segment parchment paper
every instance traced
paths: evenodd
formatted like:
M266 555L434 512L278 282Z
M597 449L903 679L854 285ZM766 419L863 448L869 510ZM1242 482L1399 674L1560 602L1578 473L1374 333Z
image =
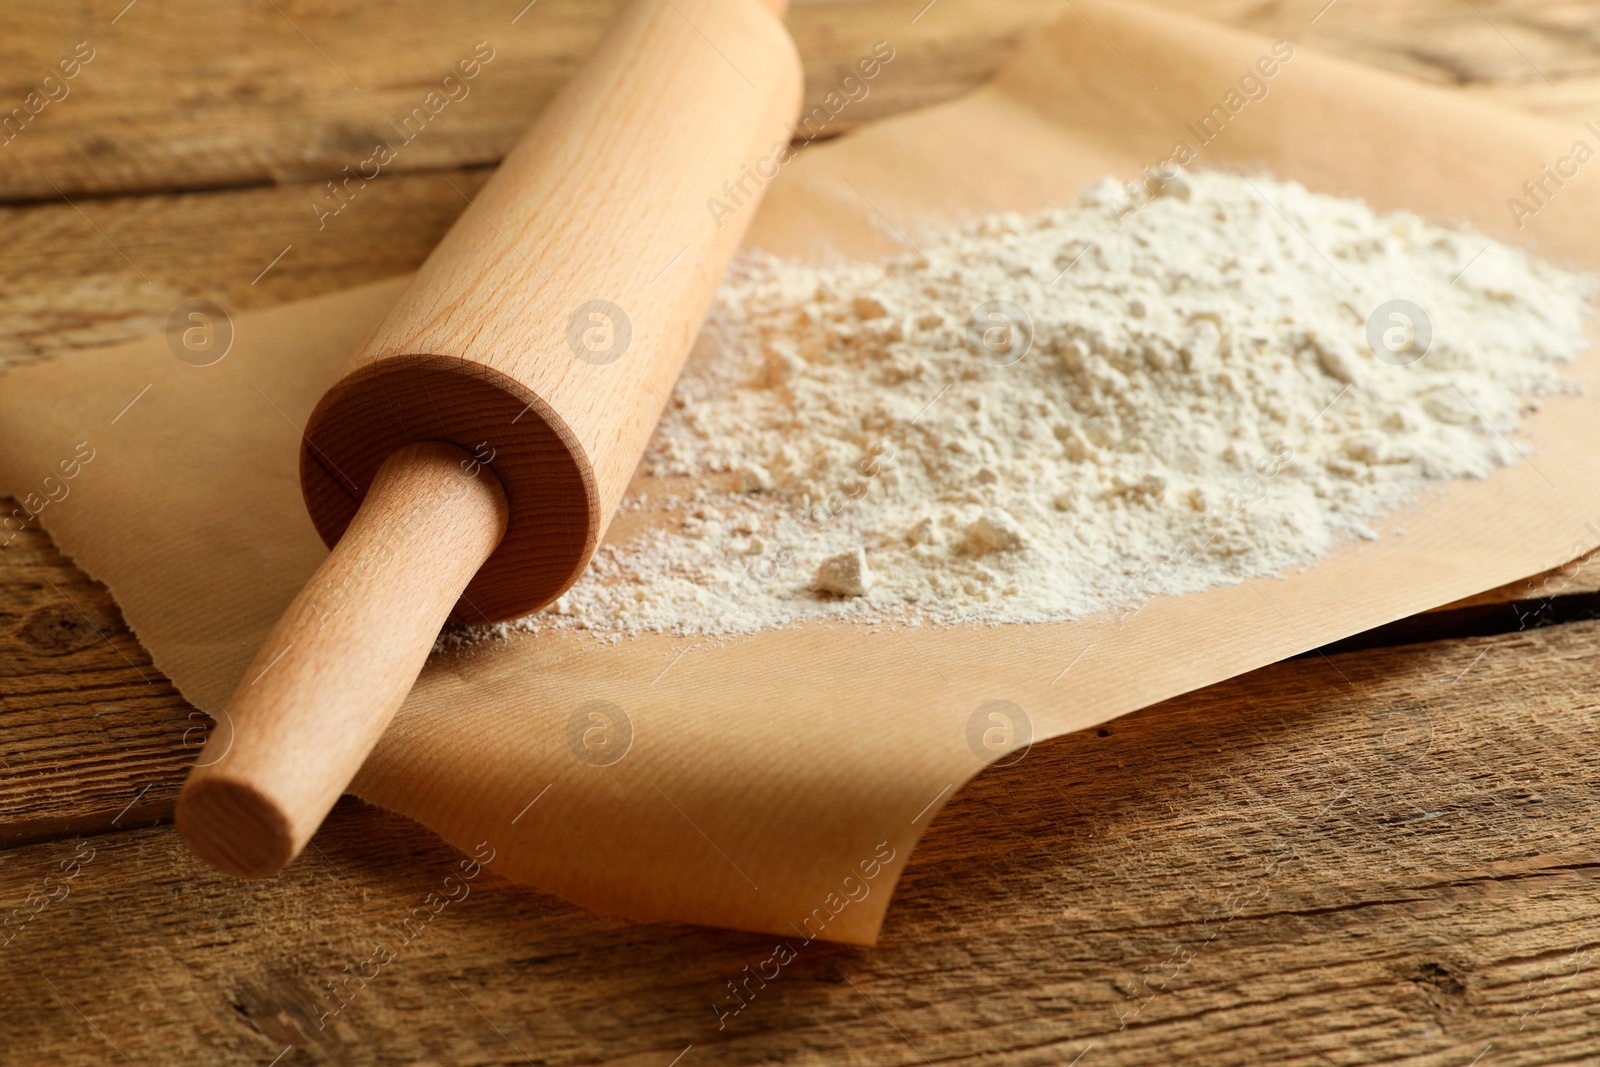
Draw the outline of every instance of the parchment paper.
M1586 396L1552 401L1535 421L1529 460L1479 483L1456 484L1305 572L1179 598L1160 598L1121 620L991 628L804 627L716 643L656 635L608 645L580 632L522 638L434 660L354 785L358 795L417 819L465 850L490 841L498 870L605 913L772 931L796 947L809 937L871 943L910 849L960 784L985 765L968 742L969 720L987 701L1010 701L1028 716L1018 742L1075 730L1444 602L1548 568L1594 547L1600 499L1600 359L1578 365ZM1562 128L1313 54L1302 46L1203 148L1190 128L1271 51L1271 43L1163 11L1080 0L1073 13L1029 44L991 86L953 103L906 115L802 152L774 184L751 241L781 254L898 254L922 227L968 214L1072 202L1083 185L1110 172L1128 178L1187 142L1200 166L1254 166L1320 190L1458 220L1571 265L1600 269L1600 174L1571 178L1519 231L1505 203L1588 131ZM0 490L39 502L48 473L69 490L38 515L64 551L112 590L133 630L190 701L215 714L275 617L325 553L302 509L295 473L299 426L337 369L403 286L401 279L236 318L233 350L209 368L180 363L160 337L13 372L0 381ZM57 469L83 441L94 453L64 484Z

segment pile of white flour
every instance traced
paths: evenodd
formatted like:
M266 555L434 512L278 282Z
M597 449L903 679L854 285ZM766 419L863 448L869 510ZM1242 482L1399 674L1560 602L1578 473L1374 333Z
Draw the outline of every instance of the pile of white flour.
M817 619L1019 622L1066 620L1306 565L1348 537L1375 537L1367 521L1441 480L1482 477L1521 458L1515 432L1541 396L1572 389L1558 369L1582 350L1592 283L1474 234L1442 229L1410 214L1379 216L1360 202L1312 194L1296 184L1200 172L1152 188L1102 181L1070 209L994 217L917 240L917 252L885 265L813 267L761 257L735 266L642 467L683 491L624 502L624 512L653 511L666 520L597 553L591 572L554 607L511 626L729 634ZM1368 342L1368 318L1389 301L1409 300L1426 318L1378 316L1381 361Z

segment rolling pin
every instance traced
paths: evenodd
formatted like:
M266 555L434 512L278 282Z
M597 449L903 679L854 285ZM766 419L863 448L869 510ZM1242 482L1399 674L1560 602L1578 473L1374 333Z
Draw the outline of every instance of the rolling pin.
M244 877L269 876L285 867L309 840L398 710L447 619L495 623L546 607L578 579L598 545L669 396L720 279L787 147L801 98L800 60L781 20L786 0L635 0L460 217L310 416L302 437L300 472L305 506L331 553L280 618L242 677L208 743L223 753L193 767L177 803L176 825L191 851L220 871Z

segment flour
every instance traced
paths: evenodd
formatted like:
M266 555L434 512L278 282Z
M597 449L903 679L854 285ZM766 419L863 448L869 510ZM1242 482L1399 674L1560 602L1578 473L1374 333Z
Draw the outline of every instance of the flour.
M1376 538L1368 521L1411 500L1430 483L1483 477L1522 458L1513 438L1543 396L1575 389L1559 371L1583 349L1592 283L1474 234L1443 229L1410 214L1378 215L1359 202L1316 195L1295 184L1201 172L1133 190L1108 179L1085 192L1077 206L1030 216L1000 215L917 240L917 252L884 265L808 266L762 257L743 258L731 273L641 469L683 492L630 498L622 510L654 516L641 532L598 551L591 570L555 607L510 627L727 634L812 620L1011 623L1067 620L1305 566L1350 538ZM1380 315L1369 347L1368 317L1392 300L1408 300L1427 317Z

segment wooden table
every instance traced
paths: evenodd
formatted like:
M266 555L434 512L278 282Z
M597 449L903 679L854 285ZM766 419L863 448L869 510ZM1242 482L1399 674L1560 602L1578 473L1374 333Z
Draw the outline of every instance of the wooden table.
M234 883L191 861L169 825L188 729L199 720L131 637L106 593L31 531L0 556L0 911L0 1062L605 1064L800 1063L1270 1063L1547 1064L1600 1062L1600 719L1600 567L1586 565L1516 585L1037 748L1020 765L983 774L951 802L911 861L877 949L812 946L721 1030L711 1004L770 948L770 937L606 920L488 874L402 946L399 925L455 865L455 854L406 821L346 799L300 863L271 883ZM0 357L16 365L160 330L177 302L198 295L256 308L413 269L455 217L504 149L596 39L611 3L508 0L465 13L430 4L254 2L219 12L196 0L96 3L0 10L0 103L12 107L82 40L95 51L70 88L0 148ZM1285 0L1167 0L1179 7L1578 124L1600 115L1599 0ZM817 98L879 38L896 44L896 65L838 127L952 96L983 80L1030 28L1073 11L1069 0L799 1L789 17ZM322 188L481 39L497 49L480 91L426 131L324 231L315 225ZM395 951L375 977L360 978L378 943Z

